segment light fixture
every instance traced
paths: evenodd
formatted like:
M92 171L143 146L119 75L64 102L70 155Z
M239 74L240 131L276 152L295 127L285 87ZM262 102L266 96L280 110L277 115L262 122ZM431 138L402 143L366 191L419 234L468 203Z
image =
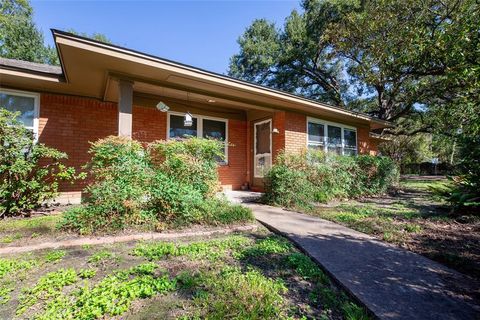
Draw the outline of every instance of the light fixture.
M168 104L167 106L164 102L160 101L156 106L157 110L161 111L162 112L167 112L169 109Z
M213 99L208 99L207 102L210 103L214 103L217 101Z
M188 112L187 112L184 117L184 125L185 127L189 127L193 125L193 119L192 115Z
M273 128L272 133L279 134L279 129L277 128Z

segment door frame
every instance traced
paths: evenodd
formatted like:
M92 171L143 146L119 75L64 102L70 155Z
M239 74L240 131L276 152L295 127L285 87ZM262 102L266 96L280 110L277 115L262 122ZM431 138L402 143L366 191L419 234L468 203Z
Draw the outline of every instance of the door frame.
M270 169L272 165L273 147L272 134L272 118L256 122L253 123L254 131L254 137L253 141L254 145L253 160L253 177L261 179L264 178L264 175L257 175L256 157L260 156L270 155L269 159L270 165ZM256 137L257 130L256 126L264 123L269 123L269 128L270 128L269 132L270 148L270 153L265 153L257 155L256 153L257 151L257 135Z

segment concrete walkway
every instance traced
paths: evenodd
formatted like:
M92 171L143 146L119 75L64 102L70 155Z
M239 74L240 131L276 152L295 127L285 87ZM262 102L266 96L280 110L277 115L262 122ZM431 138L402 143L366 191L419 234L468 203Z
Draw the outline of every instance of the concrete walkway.
M252 209L258 221L293 241L329 273L344 289L348 291L380 319L480 319L480 310L474 305L473 301L469 301L455 290L451 290L452 284L460 287L469 280L459 273L424 257L377 240L370 236L322 219L273 207L257 204L251 202L255 197L254 193L231 192L226 195L235 202L241 202Z

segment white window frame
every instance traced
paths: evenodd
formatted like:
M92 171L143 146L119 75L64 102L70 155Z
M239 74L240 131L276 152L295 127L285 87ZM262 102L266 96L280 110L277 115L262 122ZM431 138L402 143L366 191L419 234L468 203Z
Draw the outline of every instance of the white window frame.
M355 131L356 138L355 155L358 154L358 133L357 128L339 123L331 122L316 118L311 117L307 117L306 130L306 143L307 149L311 145L321 146L321 144L317 142L310 141L309 138L308 123L315 123L324 125L323 149L324 152L328 152L328 126L332 126L341 128L342 153L340 154L344 155L345 148L344 131L345 129ZM352 148L347 148L350 149Z
M273 167L272 166L273 147L272 140L272 119L267 119L267 120L256 122L254 124L254 177L257 178L264 178L264 175L260 174L257 170L257 158L269 155L269 161L270 165L269 168ZM270 125L270 153L257 154L257 147L256 130L257 132L256 126L260 124L267 123L267 121Z
M25 91L8 89L0 88L0 92L1 94L5 94L25 97L34 98L34 112L33 127L25 126L28 129L32 130L34 134L34 138L36 143L38 139L39 129L39 124L40 102L40 94L38 93ZM4 106L0 106L1 109Z
M226 123L225 124L225 147L224 145L225 151L225 159L219 163L224 165L228 164L228 143L229 139L228 132L228 119L215 117L206 116L195 114L191 114L193 119L197 119L197 137L202 139L203 135L203 120L212 120ZM170 136L170 116L172 115L184 117L186 113L172 111L167 113L167 131L166 136L168 140L173 139Z

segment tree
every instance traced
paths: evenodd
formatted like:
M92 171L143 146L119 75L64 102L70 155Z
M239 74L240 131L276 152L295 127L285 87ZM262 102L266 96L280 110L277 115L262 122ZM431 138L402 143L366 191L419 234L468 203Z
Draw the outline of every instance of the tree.
M365 100L371 103L365 103L366 111L382 119L394 121L404 118L403 128L396 132L410 134L423 131L432 131L432 123L426 121L434 118L439 108L449 107L456 108L467 92L473 89L473 98L478 95L478 84L480 55L479 36L480 19L479 15L480 5L474 0L431 1L409 0L376 0L359 2L356 9L349 12L337 22L331 24L325 34L324 40L332 45L336 56L346 59L347 69L351 82L371 94Z
M44 45L44 37L42 32L38 30L33 20L33 10L28 0L0 0L0 56L7 58L40 63L59 65L59 60L56 49L57 48ZM69 30L69 32L106 43L112 43L104 34L98 33L89 34L77 32L73 30Z
M255 20L238 40L241 51L230 59L229 75L249 81L305 96L314 99L338 105L343 105L348 96L342 73L343 68L342 61L331 55L331 44L319 41L323 33L329 24L337 20L341 13L349 8L348 3L339 2L338 4L332 2L306 1L302 3L304 12L300 13L295 10L286 19L283 29L277 29L274 24L264 19Z
M0 56L7 58L16 59L41 63L54 63L58 60L56 57L49 55L48 50L44 45L44 40L43 35L36 27L33 21L33 10L28 1L24 0L1 0L0 5Z
M323 101L366 112L385 120L394 121L402 124L396 133L413 135L418 132L432 132L434 124L426 120L438 121L437 111L447 106L457 108L459 100L474 101L478 95L479 67L479 12L480 4L474 0L429 1L415 0L306 0L302 2L303 13L293 11L286 21L283 29L277 30L273 24L265 20L256 20L239 39L240 52L231 58L229 75L271 86Z

